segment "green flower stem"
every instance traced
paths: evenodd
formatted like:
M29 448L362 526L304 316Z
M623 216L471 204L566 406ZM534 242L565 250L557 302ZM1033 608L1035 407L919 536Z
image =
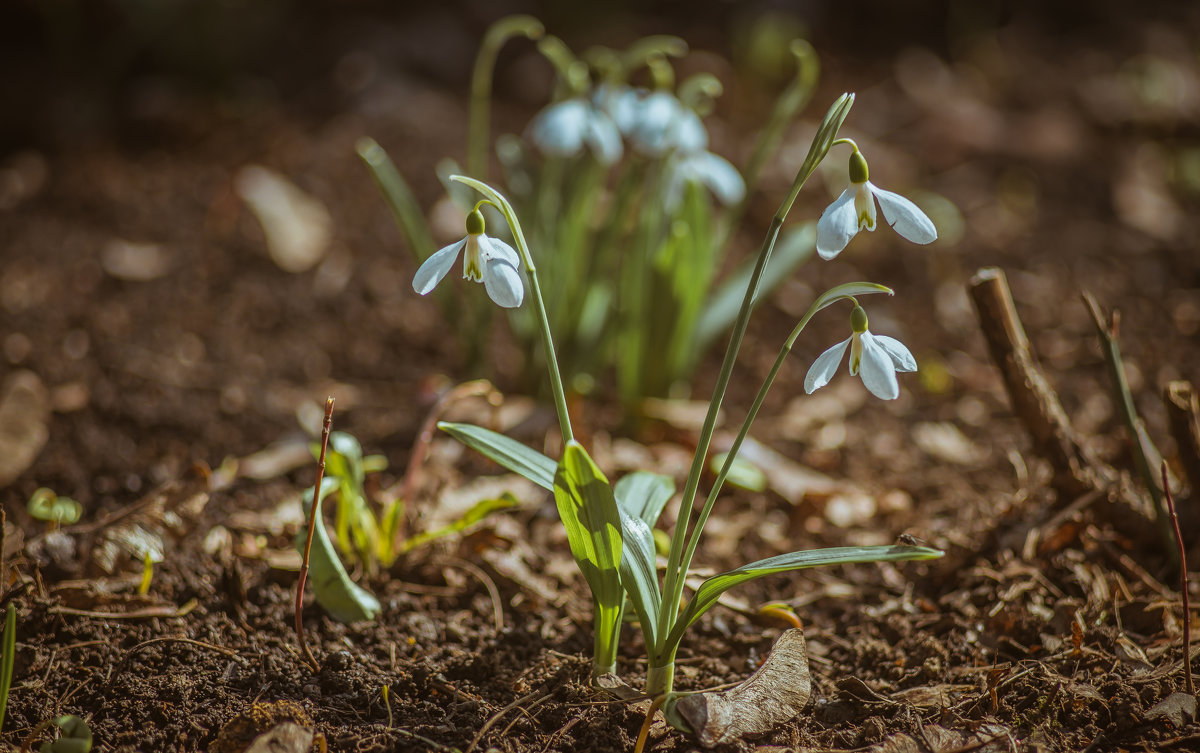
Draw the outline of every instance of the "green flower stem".
M811 319L822 308L817 301L808 311L793 330L781 348L773 365L758 392L716 478L701 510L680 565L680 570L686 573L689 568L705 525L721 489L735 461L741 446L749 431L762 405L769 390L798 337ZM837 300L846 300L855 301L853 296L838 296Z
M540 329L541 339L550 376L552 393L555 401L564 445L574 439L552 336L535 265L515 211L505 197L485 183L469 177L455 175L450 179L462 183L483 194L499 208L509 225L518 251L524 264Z
M499 19L488 29L481 43L472 74L469 114L467 172L486 181L488 170L488 143L490 112L490 100L495 62L500 50L509 39L519 35L534 40L539 39L544 32L543 24L531 15L514 15Z
M681 567L685 544L690 526L695 498L714 430L716 421L748 323L753 301L757 295L759 283L783 223L803 186L827 153L854 100L854 94L843 94L830 108L817 132L805 161L801 167L788 194L773 218L761 248L731 336L702 428L683 493L671 541L664 586L664 604L679 604L686 575L686 568ZM674 609L663 609L660 615L659 635L666 636L670 633L677 615Z

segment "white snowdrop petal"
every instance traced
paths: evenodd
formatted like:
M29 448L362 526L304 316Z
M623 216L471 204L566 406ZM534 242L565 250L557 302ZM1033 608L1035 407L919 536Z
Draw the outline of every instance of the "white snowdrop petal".
M899 387L891 357L865 332L862 336L862 357L859 369L859 374L864 384L871 393L882 399L896 399L899 395Z
M928 244L937 239L936 228L928 216L911 201L901 195L872 186L872 191L882 210L886 221L905 239L918 244Z
M651 156L656 156L669 148L668 135L678 117L680 106L674 96L667 92L656 92L641 100L636 119L630 134L635 146Z
M617 162L623 154L623 148L620 133L615 123L605 114L597 110L592 110L586 126L586 139L593 153L601 164L608 166Z
M821 354L813 363L806 375L804 385L806 393L810 394L828 383L835 373L850 343L850 338L831 347Z
M520 259L517 251L504 241L484 234L478 237L484 263L496 259L500 260L514 267L520 268Z
M485 263L484 284L489 297L501 307L512 308L519 307L523 300L524 288L521 276L516 267L497 257Z
M857 233L859 229L855 207L856 186L849 186L822 214L817 223L817 250L821 258L828 260L835 258Z
M443 248L433 254L421 264L413 280L413 288L419 294L424 295L429 293L446 275L454 265L460 252L468 240L464 238L459 241Z
M746 192L745 182L736 167L722 157L706 151L689 158L697 174L722 204L733 205L742 200Z
M675 148L682 152L701 152L707 150L708 142L707 132L698 114L691 110L681 107L679 116L674 126L673 140Z
M888 336L870 335L873 342L885 351L890 358L897 372L916 372L918 367L915 359L909 349L896 339ZM870 334L864 333L864 337Z
M536 116L530 127L530 138L544 154L557 157L570 157L579 153L583 146L589 108L583 100L571 99L549 106Z

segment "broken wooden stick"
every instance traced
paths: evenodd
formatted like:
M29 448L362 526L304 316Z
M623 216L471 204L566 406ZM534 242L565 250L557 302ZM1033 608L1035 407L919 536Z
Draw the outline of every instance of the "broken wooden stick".
M1035 452L1051 463L1056 475L1055 484L1064 497L1072 499L1095 487L1113 481L1107 472L1098 478L1098 469L1103 467L1077 439L1065 410L1034 358L1027 337L1017 313L1004 272L998 268L983 268L970 280L970 291L990 354L1000 372L1015 413L1033 439Z
M1135 491L1120 473L1099 459L1079 440L1057 395L1037 363L1016 310L1004 272L992 267L980 269L970 282L969 289L990 354L1000 373L1015 414L1032 438L1035 452L1049 462L1054 471L1054 485L1063 504L1098 489L1111 503L1105 513L1115 525L1131 535L1150 534L1154 514L1147 500Z

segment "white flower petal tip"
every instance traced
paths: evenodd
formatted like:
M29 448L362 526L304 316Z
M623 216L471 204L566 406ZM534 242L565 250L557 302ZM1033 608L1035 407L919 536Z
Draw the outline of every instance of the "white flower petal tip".
M804 386L806 393L810 394L826 384L831 380L847 350L858 339L851 356L851 374L859 376L868 390L880 399L891 400L899 397L899 386L896 373L916 371L917 365L910 351L896 339L885 336L876 336L865 330L828 349L816 359L806 375Z
M806 375L804 385L805 390L808 395L829 383L840 363L853 338L850 338L831 347L821 354L813 363Z
M462 249L467 244L467 239L466 238L438 250L422 263L414 277L413 282L414 291L421 295L425 295L432 291L449 272Z
M829 260L835 258L858 232L859 228L855 206L856 187L852 186L843 191L824 211L818 221L816 248L822 259Z
M872 187L872 193L882 209L886 221L900 235L911 242L923 245L931 243L937 239L937 232L933 223L925 213L910 200L896 193Z

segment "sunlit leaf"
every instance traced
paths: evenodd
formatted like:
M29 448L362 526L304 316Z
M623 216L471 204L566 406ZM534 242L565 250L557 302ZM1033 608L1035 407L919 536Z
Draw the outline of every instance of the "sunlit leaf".
M650 526L641 518L622 512L621 519L624 540L620 570L622 582L641 624L646 647L652 661L658 658L655 654L658 647L658 625L661 608L661 595L657 573L655 541Z
M767 575L826 565L890 561L935 559L945 554L939 550L923 547L900 545L887 546L869 546L829 548L794 552L758 561L712 577L704 581L688 603L668 638L668 646L678 643L686 629L717 602L721 594L735 586Z
M554 491L554 482L557 464L545 455L499 433L477 426L461 423L439 422L437 427L507 469L548 490Z
M671 477L644 471L636 471L621 478L614 486L614 492L617 503L622 513L643 520L650 528L655 525L663 509L675 491L675 483Z
M463 531L497 512L519 506L519 501L507 493L498 498L485 499L476 503L460 517L444 527L431 531L420 533L406 540L401 546L401 551L408 551L434 540Z

